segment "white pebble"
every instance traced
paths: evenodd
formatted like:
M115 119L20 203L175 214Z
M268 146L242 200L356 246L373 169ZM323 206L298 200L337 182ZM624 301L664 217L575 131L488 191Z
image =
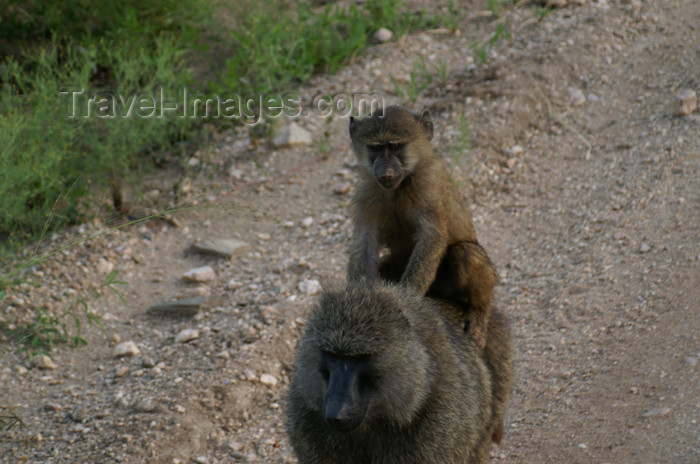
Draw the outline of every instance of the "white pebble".
M45 355L41 354L36 356L32 360L32 365L40 369L55 369L59 367L53 362L51 358Z
M185 329L177 334L175 338L175 342L180 343L186 343L192 340L199 338L199 331L196 329Z
M140 354L140 351L136 345L133 341L128 341L118 344L114 349L114 357L118 358L126 356L136 356Z
M182 275L182 280L189 282L205 282L213 280L217 277L213 269L209 266L204 266L191 269Z
M273 387L277 384L278 380L273 376L269 374L262 374L260 377L260 382L271 387Z

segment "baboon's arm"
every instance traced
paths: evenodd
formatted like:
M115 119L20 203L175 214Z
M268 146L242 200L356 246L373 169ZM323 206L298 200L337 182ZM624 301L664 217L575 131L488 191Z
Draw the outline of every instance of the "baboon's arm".
M416 245L412 253L408 264L400 282L416 289L422 294L426 294L434 280L441 260L446 251L447 245L447 240L446 229L441 218L437 217L426 217L420 224Z
M348 271L349 280L355 280L365 278L369 280L374 280L378 279L379 242L379 233L377 224L370 223L356 219L353 242L350 255Z

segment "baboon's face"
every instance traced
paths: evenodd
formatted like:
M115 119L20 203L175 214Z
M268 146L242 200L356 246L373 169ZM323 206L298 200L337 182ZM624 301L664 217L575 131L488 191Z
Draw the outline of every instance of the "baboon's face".
M364 169L373 174L379 185L388 190L392 190L398 187L406 177L413 173L420 160L422 144L428 143L432 135L432 123L427 111L416 117L405 109L393 105L383 110L379 110L363 120L359 121L351 117L349 127L350 134L354 149Z
M339 433L360 434L378 422L400 427L409 425L424 403L430 384L430 357L427 350L419 341L402 311L403 301L389 290L368 291L364 286L359 286L357 291L326 292L310 317L309 325L299 349L298 361L293 383L307 408L328 424L328 428Z
M376 143L366 145L366 149L369 163L372 165L374 175L378 183L385 189L392 190L399 186L405 175L406 170L405 161L405 155L406 143L394 142Z

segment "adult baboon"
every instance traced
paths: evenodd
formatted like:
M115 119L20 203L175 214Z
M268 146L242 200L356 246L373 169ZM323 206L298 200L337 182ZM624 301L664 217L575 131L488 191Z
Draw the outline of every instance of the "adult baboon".
M461 328L459 307L422 297L410 288L389 284L350 283L346 289L324 292L312 313L305 333L298 348L295 372L288 394L287 426L292 446L301 464L470 464L486 462L491 440L500 441L503 431L503 409L509 395L511 379L511 354L509 337L503 316L496 310L489 323L487 344L483 352Z

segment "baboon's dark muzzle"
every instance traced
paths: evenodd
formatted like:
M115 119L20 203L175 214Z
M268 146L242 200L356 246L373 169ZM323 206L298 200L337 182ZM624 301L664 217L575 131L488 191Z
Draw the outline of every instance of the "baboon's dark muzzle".
M324 411L326 422L333 428L339 431L348 432L358 428L364 419L366 411L366 402L360 393L356 366L341 360L331 370L324 402Z

